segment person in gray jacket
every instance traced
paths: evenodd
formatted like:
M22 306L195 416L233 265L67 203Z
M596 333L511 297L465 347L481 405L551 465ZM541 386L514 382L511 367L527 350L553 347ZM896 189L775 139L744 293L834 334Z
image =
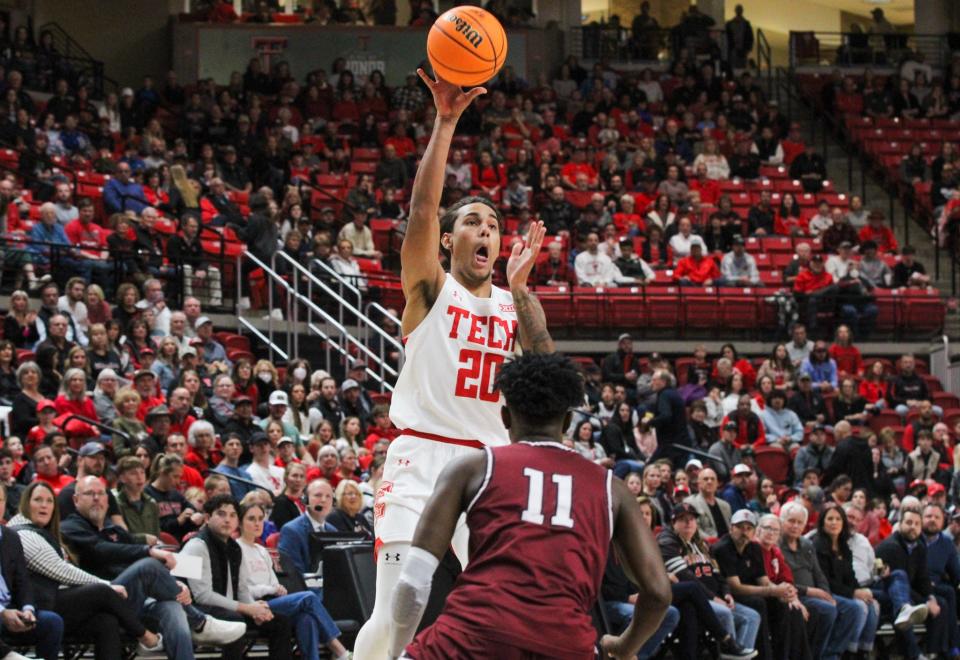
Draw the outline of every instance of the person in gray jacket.
M822 475L832 459L835 449L826 444L825 426L817 424L811 431L808 444L800 448L794 459L794 476L799 486L803 475L810 469L816 469Z
M698 513L697 523L702 535L707 538L719 538L728 533L732 513L730 505L725 501L717 497L718 481L716 473L712 468L704 467L698 475L698 494L686 498L684 502L694 507Z

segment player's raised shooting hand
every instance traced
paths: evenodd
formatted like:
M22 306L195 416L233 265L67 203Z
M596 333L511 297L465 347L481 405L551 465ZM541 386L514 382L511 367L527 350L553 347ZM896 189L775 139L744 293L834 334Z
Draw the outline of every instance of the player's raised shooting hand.
M603 657L613 658L617 660L633 660L636 656L636 651L631 652L623 647L623 637L606 634L602 637L601 644L602 653Z
M481 95L486 94L487 90L482 87L476 87L464 92L462 88L444 80L438 76L433 80L422 68L418 68L416 72L431 91L437 111L438 118L445 119L458 119L471 102Z
M506 269L507 278L511 291L524 290L532 270L540 253L546 230L542 221L538 221L531 226L525 239L514 244Z

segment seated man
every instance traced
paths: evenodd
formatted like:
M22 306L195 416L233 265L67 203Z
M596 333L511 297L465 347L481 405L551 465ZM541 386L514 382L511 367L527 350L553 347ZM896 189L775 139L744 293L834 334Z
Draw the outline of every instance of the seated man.
M202 562L202 578L190 581L191 589L198 605L206 611L223 619L242 622L268 638L270 658L277 660L292 659L292 627L289 619L273 612L265 601L254 599L249 592L249 578L245 575L247 565L242 560L242 550L232 536L238 529L239 515L237 505L231 496L220 495L207 501L203 509L209 520L199 533L185 544L182 553L189 556L200 557ZM223 658L232 660L244 657L245 644L241 641L223 648Z
M767 443L771 445L777 444L789 453L793 448L799 447L803 439L804 427L796 413L786 407L787 397L785 391L779 389L772 391L768 398L767 405L760 415L764 426Z
M881 614L894 617L894 625L899 639L905 650L905 655L912 660L920 657L920 649L913 630L914 625L926 622L928 640L939 640L946 631L947 622L941 611L946 603L935 595L928 571L927 546L920 537L922 528L922 516L918 508L902 508L898 530L876 546L876 557L884 563L883 576L871 589L881 605Z
M754 542L757 523L755 514L744 508L731 518L731 531L713 546L712 551L720 570L724 574L735 601L761 614L761 624L757 645L763 658L802 658L806 631L801 611L791 608L789 603L793 588L789 583L773 584L766 574L763 555L759 544Z
M700 613L697 618L712 634L715 639L721 640L722 657L753 657L761 620L758 612L734 601L722 572L718 571L709 549L699 532L697 524L698 513L690 504L681 504L673 509L671 526L663 529L656 538L673 586L676 604L676 588L682 585L695 585L709 597L710 614ZM699 635L684 628L684 634L679 636L682 645L691 643L696 644ZM741 647L743 655L736 655L730 641ZM682 610L681 623L686 624L683 615L688 614ZM718 619L719 631L711 619Z
M836 287L832 275L825 270L823 258L820 254L815 254L810 259L808 269L801 269L797 275L793 285L793 290L801 309L805 304L806 310L806 326L811 334L815 334L818 322L818 312L828 309L835 304Z
M944 604L942 615L946 623L947 633L940 645L931 647L928 643L928 649L947 655L951 649L960 648L960 628L957 617L957 590L960 585L960 562L953 538L944 533L946 521L946 513L942 507L936 504L928 503L923 510L923 527L924 541L926 545L928 570L933 587L933 592Z
M721 263L721 273L728 286L754 286L760 284L759 272L754 257L746 252L743 239L738 235L733 238L731 251L723 256Z
M221 645L230 643L242 637L246 630L245 624L222 621L206 615L190 605L191 597L187 586L174 580L169 571L176 563L176 556L167 551L136 542L130 533L106 520L107 505L106 488L97 476L88 476L79 480L74 497L76 512L65 518L61 525L61 532L65 543L75 557L80 568L127 589L131 603L143 603L141 614L158 620L166 654L172 660L189 660L193 658L193 642Z
M301 573L315 573L318 567L311 565L309 539L312 532L333 532L337 530L325 520L333 508L333 489L326 479L318 478L311 481L307 488L307 507L305 512L281 528L278 549L281 554L289 558Z
M711 257L704 257L702 244L695 242L690 245L690 255L680 259L674 272L674 279L681 285L703 286L707 287L714 286L723 286L725 282L715 260Z

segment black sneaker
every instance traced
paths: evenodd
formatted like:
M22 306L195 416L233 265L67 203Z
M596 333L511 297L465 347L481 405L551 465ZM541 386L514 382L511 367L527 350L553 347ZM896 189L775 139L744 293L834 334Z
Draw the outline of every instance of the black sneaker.
M745 649L737 643L733 636L728 636L724 641L720 642L720 658L723 660L749 660L758 655L758 651L754 649Z

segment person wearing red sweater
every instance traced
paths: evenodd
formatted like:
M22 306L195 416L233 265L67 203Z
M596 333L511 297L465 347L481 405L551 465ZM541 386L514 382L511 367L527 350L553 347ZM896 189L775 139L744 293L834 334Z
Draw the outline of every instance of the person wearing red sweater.
M67 369L62 382L60 394L56 397L54 404L57 414L55 422L64 432L68 436L68 441L73 448L78 449L90 438L99 437L99 433L95 427L79 419L69 419L73 415L81 416L92 421L100 422L92 399L86 395L86 374L82 369L76 368Z
M885 219L883 213L877 210L872 210L868 216L868 224L861 229L859 233L859 238L861 244L867 241L875 241L880 252L887 253L896 253L899 249L899 244L892 230L883 223Z
M576 188L576 181L578 173L584 173L587 177L591 189L595 187L597 183L598 174L592 165L586 162L586 151L582 148L577 148L574 152L572 160L566 163L561 169L561 177L565 185L571 189Z
M888 380L885 371L885 365L877 359L869 368L859 386L859 394L866 400L868 404L876 404L881 401L881 407L885 404L888 387Z
M830 356L836 361L839 378L863 376L864 367L861 353L852 343L851 331L847 325L839 325L836 331L835 340L829 350Z
M690 255L680 260L674 273L674 280L681 285L721 286L723 279L716 261L712 258L704 257L701 243L692 243L690 247Z
M793 291L797 294L801 294L800 305L806 304L807 320L806 325L812 335L817 327L817 316L823 295L832 291L834 281L832 275L825 271L822 255L816 254L811 257L808 268L800 271L794 283Z
M37 403L37 409L38 423L29 430L24 443L24 452L28 455L32 455L35 448L42 444L47 435L51 433L59 430L54 420L57 415L56 405L50 399L43 399Z

